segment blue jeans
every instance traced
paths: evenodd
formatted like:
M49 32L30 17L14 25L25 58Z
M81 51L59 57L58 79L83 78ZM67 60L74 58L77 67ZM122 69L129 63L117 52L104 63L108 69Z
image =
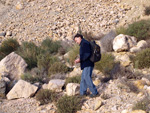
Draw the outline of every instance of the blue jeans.
M87 90L88 87L92 93L92 94L96 95L98 93L96 88L94 84L93 83L91 75L92 76L93 67L85 67L82 72L81 80L80 85L80 95L82 95L86 94Z

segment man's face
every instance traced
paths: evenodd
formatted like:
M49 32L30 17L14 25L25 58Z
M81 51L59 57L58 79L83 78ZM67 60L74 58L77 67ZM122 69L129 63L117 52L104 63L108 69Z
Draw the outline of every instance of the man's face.
M76 43L80 45L82 39L80 38L82 37L75 37L75 39L74 39Z

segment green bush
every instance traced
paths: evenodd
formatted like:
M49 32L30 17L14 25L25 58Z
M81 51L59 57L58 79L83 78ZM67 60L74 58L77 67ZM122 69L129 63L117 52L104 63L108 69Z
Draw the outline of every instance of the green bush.
M79 97L75 96L65 96L67 95L64 96L58 100L56 107L57 106L58 113L76 113L77 111L81 109L81 99Z
M126 34L126 28L122 26L121 26L117 28L116 27L116 31L117 35L122 34Z
M82 76L73 76L75 77L70 77L66 78L65 84L65 88L67 84L70 83L79 83L80 85L81 77Z
M60 62L56 62L51 66L50 67L48 70L48 74L50 77L51 74L62 73L67 73L69 70L69 68L64 64Z
M103 53L100 61L95 63L95 68L105 74L110 74L110 73L114 66L115 65L114 58L111 54Z
M73 46L74 47L70 50L69 55L69 59L68 57L69 61L69 62L72 66L74 63L75 58L76 59L79 54L79 47L80 46L77 45Z
M19 49L18 47L17 53L25 60L28 65L28 68L31 69L35 67L37 67L37 56L39 55L40 51L40 50L34 43L30 42L23 42L21 46L20 47Z
M141 20L128 25L128 27L127 28L121 27L116 29L117 34L123 34L127 35L134 36L136 37L138 41L143 40L149 39L150 35L150 19L146 20Z
M7 55L14 51L16 51L19 46L19 44L17 40L15 39L10 38L8 39L3 41L0 47L0 60L6 56Z
M146 6L148 7L145 7L144 13L146 14L144 15L150 15L150 6Z
M29 73L25 73L21 75L21 79L22 79L31 83L42 82L42 77L38 76L34 76Z
M49 54L50 53L46 53L44 54L40 54L37 58L37 65L40 70L44 72L42 73L44 73L48 74L48 70L51 66L51 65L55 64L53 63L58 61L58 59L57 58Z
M53 91L46 89L41 89L41 91L40 89L36 95L36 99L39 101L40 101L41 104L47 104L52 102L56 102L57 100L57 94Z
M50 39L46 38L48 39L43 40L43 42L42 42L40 47L44 53L47 52L51 54L53 54L57 53L59 49L61 46L60 42L59 41L55 41L55 42Z
M146 48L148 49L143 50L136 54L136 56L131 58L132 61L135 68L141 69L145 68L149 68L150 66L150 48Z

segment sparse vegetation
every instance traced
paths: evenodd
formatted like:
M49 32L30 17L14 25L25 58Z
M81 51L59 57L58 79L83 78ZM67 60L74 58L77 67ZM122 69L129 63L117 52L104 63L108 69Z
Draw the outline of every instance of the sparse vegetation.
M10 38L8 39L3 41L0 47L0 60L12 52L18 50L16 49L20 46L17 40L15 39Z
M53 62L58 62L58 59L57 58L53 56L48 53L44 53L46 54L40 54L37 58L37 64L38 68L43 72L41 73L45 73L48 74L48 71L50 67L55 63Z
M40 47L42 52L42 53L46 53L47 52L51 54L56 54L61 46L61 45L59 41L55 41L55 42L50 39L46 38L48 39L43 40L43 42L42 42Z
M40 82L42 82L42 77L38 76L35 76L29 73L25 73L21 75L21 79L22 79L31 83Z
M41 89L41 91L40 89L36 95L36 99L41 102L39 103L41 104L47 104L52 102L56 102L57 100L57 94L53 91L46 89Z
M68 67L64 64L60 62L55 62L55 64L54 62L52 66L50 66L50 68L48 70L48 74L50 77L51 74L62 73L67 73L69 71L69 67Z
M131 36L135 36L136 37L138 41L143 40L149 39L150 35L150 19L146 20L141 20L128 25L128 27L127 28L121 27L117 29L117 33L122 34L130 35Z
M144 15L150 15L150 6L146 6L148 7L145 7L144 13L146 14Z
M79 83L80 85L81 77L82 76L73 76L75 77L70 77L66 78L65 84L65 88L67 84L70 83Z
M74 47L70 50L69 55L69 59L68 59L71 65L75 64L74 63L74 60L78 57L79 53L79 47L80 46L77 45L73 46Z
M149 68L150 66L150 49L148 49L150 48L143 50L136 54L136 56L131 58L132 61L135 68L141 69L145 68Z
M28 68L31 69L35 67L37 67L37 57L39 54L40 53L40 49L32 42L23 42L21 46L20 47L19 49L18 47L17 53L25 60L28 65Z
M138 109L143 110L145 110L143 111L149 112L150 108L149 109L150 102L150 98L149 97L145 97L145 98L139 101L133 106L132 110L140 110Z
M105 74L109 75L115 64L114 59L114 58L111 54L105 53L103 53L100 61L98 62L96 62L95 67L95 68Z
M116 27L116 31L117 35L122 34L126 34L126 28L122 26L121 26L117 28Z
M57 106L58 113L75 113L79 110L81 109L81 98L80 98L76 96L68 96L66 95L64 96L58 100L56 107Z

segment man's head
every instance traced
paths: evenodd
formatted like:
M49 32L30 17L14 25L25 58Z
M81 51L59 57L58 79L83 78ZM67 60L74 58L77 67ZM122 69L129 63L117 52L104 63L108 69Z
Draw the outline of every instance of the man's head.
M78 44L80 45L81 42L83 38L84 37L80 34L76 34L74 37L74 41Z

